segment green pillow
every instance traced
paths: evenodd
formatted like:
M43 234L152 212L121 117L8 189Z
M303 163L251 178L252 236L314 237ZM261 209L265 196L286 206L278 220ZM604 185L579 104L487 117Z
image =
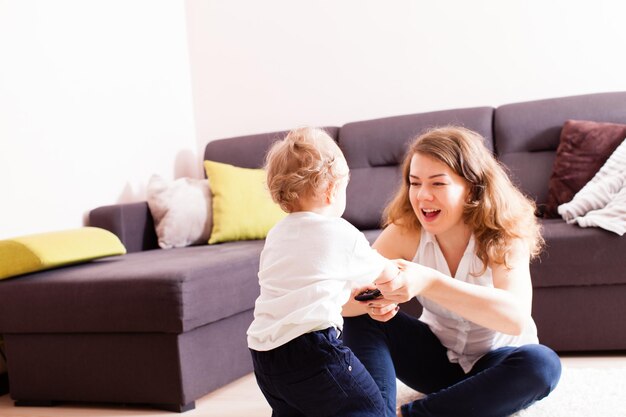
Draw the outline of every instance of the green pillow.
M125 254L126 250L116 235L104 229L92 227L84 227L77 229L45 233L13 238L0 241L0 279L70 264L78 263L102 257Z
M236 167L232 165L210 161L204 162L212 197L213 225L212 230L208 243L211 244L228 241L261 239L265 238L269 230L281 219L287 215L278 204L274 203L266 187L265 171L261 169L252 169Z

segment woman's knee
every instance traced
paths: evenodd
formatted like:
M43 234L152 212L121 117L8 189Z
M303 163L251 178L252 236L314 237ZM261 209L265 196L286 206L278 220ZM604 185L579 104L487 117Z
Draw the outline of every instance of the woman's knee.
M359 345L373 338L378 339L382 336L382 332L376 321L372 320L368 315L362 315L358 316L344 318L343 337L344 342L348 345Z
M517 354L520 355L524 362L523 368L528 372L526 376L529 380L529 384L534 387L545 396L549 394L558 384L561 374L561 361L557 354L551 349L543 345L526 345L519 348Z

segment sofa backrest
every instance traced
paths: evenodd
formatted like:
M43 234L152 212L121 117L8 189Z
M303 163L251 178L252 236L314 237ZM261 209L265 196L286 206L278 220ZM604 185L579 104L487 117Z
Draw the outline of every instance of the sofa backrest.
M273 142L281 140L287 135L288 131L277 131L275 132L235 137L234 138L214 140L208 143L205 148L204 159L229 164L240 167L247 168L261 168L264 164L265 155ZM325 127L323 128L336 142L339 128L335 127Z
M493 151L492 126L494 109L490 107L477 107L415 114L348 123L339 130L339 145L343 151L351 170L351 179L347 189L347 201L346 210L343 217L362 230L380 228L382 212L402 181L400 167L409 143L418 135L428 129L452 124L459 125L478 132L485 138L487 147Z
M494 123L494 141L498 158L509 170L513 181L529 196L541 205L547 202L548 186L563 124L568 119L618 123L626 123L626 92L615 92L584 95L524 102L500 106L495 110Z
M380 228L383 209L401 182L400 166L409 143L415 137L427 129L451 124L460 125L478 132L485 137L487 147L493 151L492 123L494 109L490 107L477 107L406 115L349 123L340 128L332 127L324 128L337 142L343 151L351 170L351 180L348 186L346 210L343 217L362 230ZM207 144L204 155L205 159L226 163L245 168L257 168L262 167L267 150L274 141L282 139L289 132L285 131L275 132L215 140Z

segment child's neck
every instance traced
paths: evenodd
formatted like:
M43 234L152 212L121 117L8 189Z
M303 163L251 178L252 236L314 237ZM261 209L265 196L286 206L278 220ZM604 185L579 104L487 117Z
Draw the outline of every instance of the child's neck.
M312 212L321 215L329 217L338 217L334 212L334 208L332 204L328 204L323 202L307 200L308 201L300 201L297 208L291 213L302 212Z
M305 212L312 212L321 215L329 217L337 217L333 210L329 207L311 207L307 208L300 208L296 210L292 211L292 213Z

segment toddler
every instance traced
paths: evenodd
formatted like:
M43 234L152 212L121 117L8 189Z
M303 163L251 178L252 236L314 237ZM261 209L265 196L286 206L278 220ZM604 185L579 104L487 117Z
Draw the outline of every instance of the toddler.
M349 170L340 148L323 130L311 128L302 128L289 133L284 140L273 144L266 158L267 184L273 199L289 214L269 231L261 254L259 271L260 295L256 301L253 321L247 332L257 383L273 410L272 417L305 416L379 417L384 414L383 399L375 382L356 356L337 338L343 325L342 306L350 299L352 286L366 286L379 278L386 282L398 274L397 266L373 250L361 231L340 217L345 209Z

